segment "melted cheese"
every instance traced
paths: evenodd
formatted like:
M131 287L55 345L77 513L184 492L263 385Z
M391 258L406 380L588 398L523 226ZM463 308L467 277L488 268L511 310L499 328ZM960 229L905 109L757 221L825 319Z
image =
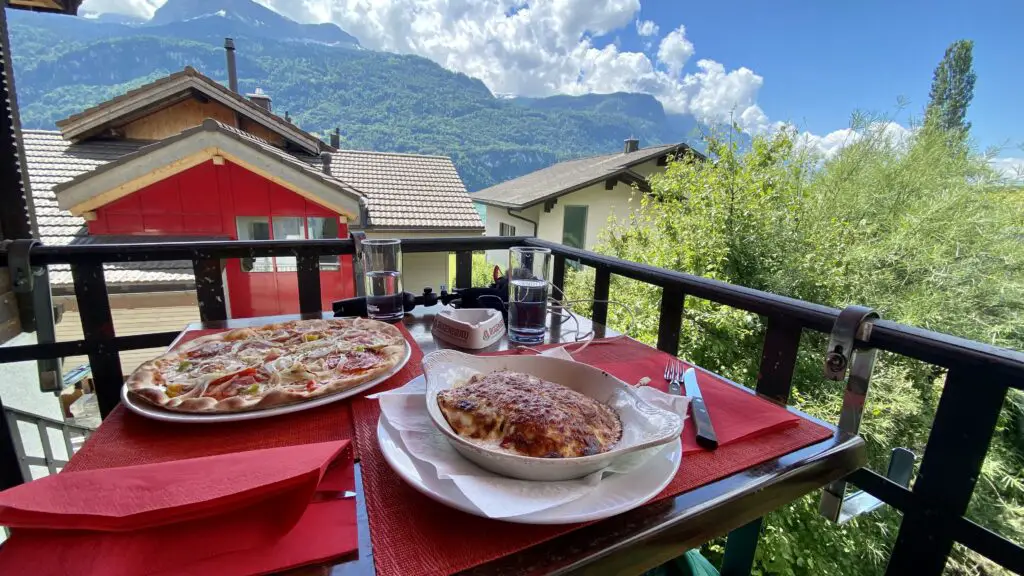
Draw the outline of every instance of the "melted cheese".
M503 449L523 455L537 457L577 457L607 452L621 437L621 422L613 410L593 399L559 385L526 374L503 371L475 377L467 384L441 392L436 399L447 421L459 435L484 444L495 443Z

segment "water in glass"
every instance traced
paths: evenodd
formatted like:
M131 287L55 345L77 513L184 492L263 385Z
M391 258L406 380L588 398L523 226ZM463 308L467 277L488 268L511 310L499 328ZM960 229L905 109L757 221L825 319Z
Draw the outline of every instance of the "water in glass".
M397 239L367 239L362 242L362 258L364 269L365 289L367 301L367 312L369 317L377 320L392 321L401 319L404 315L402 287L402 260L401 241Z
M401 288L401 272L393 271L372 271L365 274L365 279L367 299L367 310L369 317L382 320L392 320L400 318L404 315L403 300Z

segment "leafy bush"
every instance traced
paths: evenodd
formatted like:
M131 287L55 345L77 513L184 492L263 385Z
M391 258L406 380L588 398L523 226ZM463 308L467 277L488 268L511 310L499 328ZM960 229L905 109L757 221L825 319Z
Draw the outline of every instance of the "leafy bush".
M609 221L599 252L837 307L858 303L874 307L886 318L1010 348L1024 348L1024 279L1021 244L1024 192L997 179L980 156L936 129L917 129L899 138L879 122L861 121L855 126L862 137L830 158L814 157L798 146L795 134L784 131L755 138L748 151L713 135L707 141L711 162L677 158L663 174L652 177L652 190L624 221ZM817 515L817 493L769 515L758 551L755 573L798 575L876 574L882 572L899 526L899 515L888 508L837 527ZM934 367L884 353L875 368L861 432L868 442L870 467L884 471L891 448L902 445L922 455L945 375ZM758 316L688 296L681 333L681 355L738 382L755 383L765 326ZM995 435L968 516L1019 542L1024 536L1024 475L1021 471L1020 395L1012 393ZM838 421L842 387L820 377L825 335L804 332L791 399L798 408L829 421ZM609 324L649 343L656 342L660 289L621 278L613 278L612 297L634 308L611 307ZM1001 573L972 553L957 546L947 568L956 574ZM568 298L588 298L594 273L585 269L567 277ZM721 552L720 541L705 548L713 556Z
M487 261L485 253L474 253L472 257L472 263L471 286L476 287L485 287L493 284L493 271L495 264ZM455 253L449 254L449 287L455 287L456 267L456 262Z

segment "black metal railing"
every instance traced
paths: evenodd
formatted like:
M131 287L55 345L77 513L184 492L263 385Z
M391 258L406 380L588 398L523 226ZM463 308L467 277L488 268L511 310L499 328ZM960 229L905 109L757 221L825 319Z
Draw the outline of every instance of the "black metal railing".
M955 541L1015 572L1024 572L1024 548L964 518L1008 389L1024 389L1024 357L1022 353L878 319L856 344L909 357L947 369L946 381L917 477L910 490L866 468L856 471L846 479L904 514L886 573L940 575ZM101 413L105 416L117 404L123 380L118 352L169 345L178 333L169 332L130 336L115 335L103 269L105 262L192 261L199 307L203 321L223 320L228 316L221 270L222 259L273 256L296 256L301 313L320 312L319 255L356 255L361 236L341 240L194 242L190 243L92 245L30 248L28 263L8 261L8 249L0 249L0 265L40 267L58 264L70 264L85 337L79 341L18 346L0 347L0 363L88 354L92 367ZM685 300L690 295L763 316L767 327L756 389L758 393L783 405L788 401L802 331L831 332L841 311L829 307L525 237L466 237L402 240L405 253L456 252L456 287L469 286L472 252L526 245L549 247L554 255L553 284L563 288L567 259L595 268L595 300L606 300L613 275L623 276L662 288L657 347L677 355ZM759 521L736 530L729 538L726 554L727 565L750 567ZM593 320L606 323L607 304L593 307ZM748 550L729 559L736 540ZM0 467L11 468L3 459L5 438L0 437ZM11 269L15 279L31 271ZM965 419L963 406L970 406L970 417Z

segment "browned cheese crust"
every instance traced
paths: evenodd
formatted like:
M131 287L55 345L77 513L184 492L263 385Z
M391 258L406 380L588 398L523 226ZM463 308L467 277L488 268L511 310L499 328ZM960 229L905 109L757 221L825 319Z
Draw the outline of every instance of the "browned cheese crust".
M438 404L447 421L459 436L485 442L494 442L509 451L525 456L551 458L590 456L608 451L620 440L622 433L621 420L610 407L561 385L545 381L527 374L499 370L485 376L477 375L466 384L440 392L437 397Z
M134 399L176 412L222 413L255 410L299 402L344 391L379 377L393 370L405 357L408 346L398 328L382 322L365 319L330 319L326 320L298 320L250 328L241 328L198 338L140 366L127 380L128 395Z

